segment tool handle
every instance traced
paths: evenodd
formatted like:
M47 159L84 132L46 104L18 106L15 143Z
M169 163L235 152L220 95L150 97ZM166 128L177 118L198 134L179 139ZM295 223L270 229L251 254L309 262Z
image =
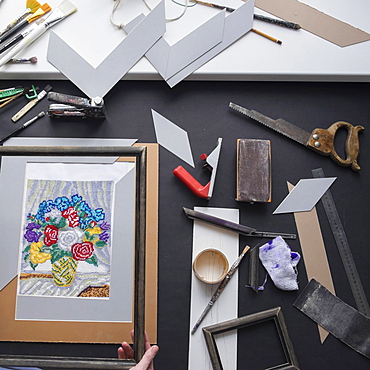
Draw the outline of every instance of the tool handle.
M350 166L354 171L359 171L360 167L357 162L357 158L359 153L359 144L358 133L364 129L364 127L360 125L356 126L344 121L339 121L334 123L327 129L322 129L318 128L313 131L308 142L307 146L311 149L323 155L329 155L334 162L342 166ZM346 158L344 159L338 155L334 147L335 135L340 128L345 128L347 131L347 137L345 147Z
M209 199L209 194L210 182L206 185L204 186L197 181L190 173L181 166L179 166L173 170L173 174L183 182L193 193L199 197L207 199Z

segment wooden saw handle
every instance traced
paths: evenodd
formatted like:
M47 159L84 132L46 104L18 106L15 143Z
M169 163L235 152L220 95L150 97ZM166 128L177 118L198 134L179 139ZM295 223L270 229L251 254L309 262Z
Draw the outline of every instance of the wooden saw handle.
M334 123L327 129L316 128L312 132L309 140L307 144L307 147L323 155L329 155L334 162L342 166L350 166L354 171L359 171L360 167L357 162L357 158L359 153L359 142L358 133L364 129L364 127L360 125L356 126L344 121L339 121ZM347 131L347 137L345 145L346 159L341 158L336 151L334 145L335 135L340 128L345 128Z

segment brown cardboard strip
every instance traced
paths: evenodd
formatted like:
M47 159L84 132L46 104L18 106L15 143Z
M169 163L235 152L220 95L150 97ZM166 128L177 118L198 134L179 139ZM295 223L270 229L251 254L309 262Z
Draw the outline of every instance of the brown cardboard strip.
M342 47L370 40L370 34L340 20L326 14L314 8L296 0L255 0L255 6L284 20L300 24L302 28L324 39Z
M317 214L315 206L311 211L305 212L295 212L294 216L300 242L302 254L305 265L308 280L314 278L324 284L331 293L335 295L335 292L324 244ZM320 326L318 327L321 341L323 343L329 333ZM288 188L290 192L293 188L293 185L288 182Z
M15 311L17 287L17 276L0 292L0 341L51 342L92 343L119 343L123 341L132 342L130 333L133 328L133 322L125 323L97 322L28 321L22 320L15 320ZM146 237L147 241L146 270L146 328L152 343L156 343L157 339L157 269L158 247L158 144L134 144L147 146L148 153L147 176L147 232ZM126 161L130 160L127 156L118 160Z

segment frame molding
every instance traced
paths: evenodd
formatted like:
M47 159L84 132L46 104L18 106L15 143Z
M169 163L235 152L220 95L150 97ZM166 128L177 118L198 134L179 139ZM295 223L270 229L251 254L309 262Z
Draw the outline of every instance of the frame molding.
M0 365L7 366L34 366L42 368L73 369L129 369L134 366L140 361L145 351L145 271L146 249L146 212L147 198L146 193L147 161L147 146L112 146L106 147L102 146L92 147L70 146L0 146L0 156L81 156L102 157L107 156L112 157L134 157L136 165L135 170L136 191L135 194L135 247L134 258L135 262L134 283L134 325L135 337L134 350L135 356L134 360L126 360L95 358L88 358L57 356L36 356L14 355L0 355Z
M278 369L283 370L299 370L299 367L292 343L291 343L283 315L281 307L277 307L275 308L248 315L243 317L230 320L203 328L203 332L213 369L214 370L223 370L221 360L217 346L215 336L232 330L239 329L266 321L273 320L276 326L285 355L287 362L283 364L275 366L266 370Z

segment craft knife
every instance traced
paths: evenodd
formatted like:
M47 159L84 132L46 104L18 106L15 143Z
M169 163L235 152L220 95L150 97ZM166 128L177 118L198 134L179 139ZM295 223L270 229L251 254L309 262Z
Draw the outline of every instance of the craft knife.
M330 156L334 162L342 166L350 166L354 171L359 171L360 167L357 162L357 158L359 153L359 144L358 133L365 128L360 125L356 126L344 121L339 121L332 124L328 129L316 128L310 133L281 118L275 120L260 113L254 110L249 110L234 103L230 102L229 107L282 134L312 150L324 156ZM341 158L337 153L334 147L334 142L336 133L340 128L344 128L348 131L345 147L346 159Z
M256 237L263 237L274 238L278 236L287 239L296 239L296 234L292 234L271 232L258 231L257 229L246 226L236 223L204 213L183 207L184 212L188 218L203 221L228 230L233 231L245 236Z

